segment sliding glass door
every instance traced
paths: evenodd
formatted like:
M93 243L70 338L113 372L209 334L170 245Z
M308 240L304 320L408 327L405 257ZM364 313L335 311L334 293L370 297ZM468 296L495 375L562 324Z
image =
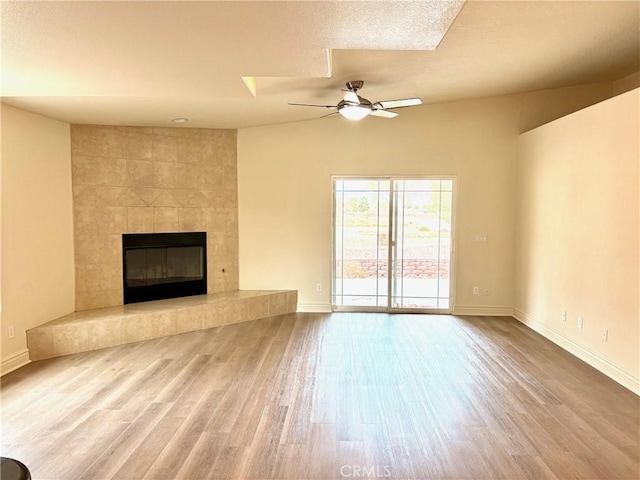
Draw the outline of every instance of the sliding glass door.
M335 177L333 181L334 213L334 244L332 302L335 310L367 310L414 309L442 312L451 312L451 276L454 181L454 177L420 178L345 178Z
M390 179L334 179L334 269L332 290L334 307L381 307L386 309L389 304L388 261L389 257Z

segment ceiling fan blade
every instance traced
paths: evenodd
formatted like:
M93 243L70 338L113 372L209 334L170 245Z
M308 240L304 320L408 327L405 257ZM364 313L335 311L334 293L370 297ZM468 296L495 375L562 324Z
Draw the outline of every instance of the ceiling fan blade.
M348 90L342 90L343 92L343 97L344 101L357 105L361 103L356 92Z
M388 100L376 102L375 106L376 105L380 105L383 109L398 108L421 105L422 103L422 99L415 97L417 98L411 98L395 100Z
M300 106L315 107L332 108L336 108L336 106L328 105L307 104L296 103L288 103L288 105L295 106Z
M330 113L326 115L324 115L318 118L324 118L336 115L338 115L338 112L332 112L334 113Z
M396 117L399 113L389 111L382 109L373 109L370 113L370 115L375 116L377 116L385 118L392 118Z

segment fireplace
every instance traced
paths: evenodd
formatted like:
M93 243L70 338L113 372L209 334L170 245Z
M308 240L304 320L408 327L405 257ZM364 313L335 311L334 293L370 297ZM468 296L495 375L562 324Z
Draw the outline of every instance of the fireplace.
M207 294L206 232L186 232L188 233L122 234L123 250L123 270L124 304L203 294Z

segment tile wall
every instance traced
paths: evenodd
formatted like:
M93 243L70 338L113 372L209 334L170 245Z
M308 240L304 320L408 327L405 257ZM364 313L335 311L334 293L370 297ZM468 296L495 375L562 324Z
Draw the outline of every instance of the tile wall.
M76 311L123 304L121 233L152 233L186 231L206 231L208 243L208 293L238 290L238 244L236 130L207 129L71 125L71 140L76 283Z

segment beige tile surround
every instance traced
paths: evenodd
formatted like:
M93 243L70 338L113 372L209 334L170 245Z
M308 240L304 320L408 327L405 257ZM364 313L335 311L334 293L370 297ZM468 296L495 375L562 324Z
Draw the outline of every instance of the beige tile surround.
M237 169L237 134L236 130L85 125L71 125L72 188L73 192L76 292L76 312L27 331L28 354L32 360L49 358L293 312L297 306L297 291L239 291ZM123 305L122 266L122 234L175 232L202 231L207 233L208 295Z
M295 312L297 307L297 291L238 291L195 296L117 306L72 313L27 331L27 341L30 359L34 361L54 357L199 330Z
M121 238L122 233L152 233L186 231L207 231L208 293L236 291L238 287L237 147L235 130L209 129L71 125L71 144L76 282L76 311L123 305Z

